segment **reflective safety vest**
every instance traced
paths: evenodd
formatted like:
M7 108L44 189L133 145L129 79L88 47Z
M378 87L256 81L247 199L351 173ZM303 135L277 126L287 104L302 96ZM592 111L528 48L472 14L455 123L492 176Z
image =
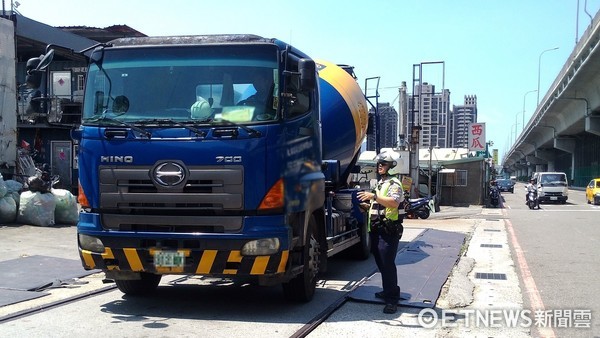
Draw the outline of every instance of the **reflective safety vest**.
M399 219L399 212L398 207L393 208L385 207L376 201L372 201L371 206L369 210L369 231L370 229L371 222L380 218L385 218L392 221L395 221ZM404 198L403 195L403 191L401 181L395 176L391 176L383 181L379 181L375 190L376 196L389 196L388 193L390 193L390 188L398 190L392 192L392 194L396 193L399 194L401 203Z

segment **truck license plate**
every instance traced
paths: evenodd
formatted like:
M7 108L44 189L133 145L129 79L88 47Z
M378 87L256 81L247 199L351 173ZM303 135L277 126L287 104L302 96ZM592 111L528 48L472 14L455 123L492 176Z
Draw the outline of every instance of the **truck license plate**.
M157 267L184 267L184 258L185 260L184 252L180 251L156 251L154 255L154 265Z
M550 197L550 200L557 200L557 197Z

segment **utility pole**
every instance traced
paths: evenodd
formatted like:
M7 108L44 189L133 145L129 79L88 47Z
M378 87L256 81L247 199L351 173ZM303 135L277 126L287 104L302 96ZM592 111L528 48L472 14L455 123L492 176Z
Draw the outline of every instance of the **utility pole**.
M421 134L423 118L423 100L421 95L423 88L422 76L423 74L423 65L436 64L441 64L443 68L442 73L442 98L445 91L445 65L444 61L435 61L433 62L422 62L419 64L413 64L413 80L410 111L410 131L411 135L410 140L410 173L414 187L411 192L411 197L417 197L419 184L419 179L420 175L419 170L419 148L421 140ZM416 106L418 103L418 116L416 116Z
M431 190L432 180L432 152L433 148L431 144L429 146L429 157L428 176L428 197L431 197Z

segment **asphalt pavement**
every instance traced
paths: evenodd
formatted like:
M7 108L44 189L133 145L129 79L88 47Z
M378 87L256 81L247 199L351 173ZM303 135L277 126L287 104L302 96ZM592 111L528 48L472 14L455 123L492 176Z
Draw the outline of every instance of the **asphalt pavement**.
M440 211L431 215L427 220L404 220L405 234L403 241L417 237L425 228L464 233L466 238L459 260L448 278L434 307L429 309L401 306L396 314L382 314L382 305L348 300L311 333L307 337L351 337L376 336L399 337L411 336L424 337L462 337L469 336L500 337L529 337L531 325L525 321L507 322L506 315L523 315L523 298L518 276L510 251L509 239L502 209L477 206L465 207L451 207L441 206ZM0 262L30 256L41 255L70 259L78 257L75 237L77 232L75 226L40 227L16 224L0 226ZM0 318L6 317L51 303L57 303L82 293L89 293L108 287L103 282L103 273L97 273L82 278L77 288L51 288L45 291L50 293L43 297L0 307Z

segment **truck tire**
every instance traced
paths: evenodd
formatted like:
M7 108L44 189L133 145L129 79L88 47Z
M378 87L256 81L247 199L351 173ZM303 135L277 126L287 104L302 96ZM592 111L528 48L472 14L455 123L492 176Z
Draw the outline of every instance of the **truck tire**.
M298 302L308 302L313 298L315 291L318 278L320 259L320 246L317 239L314 235L316 231L316 222L313 216L311 216L306 234L307 244L301 249L303 250L302 259L303 268L302 273L296 276L288 282L282 284L284 295L287 300Z
M162 275L142 272L139 280L115 280L116 285L120 291L128 295L139 296L146 295L152 293L157 287L161 279Z

